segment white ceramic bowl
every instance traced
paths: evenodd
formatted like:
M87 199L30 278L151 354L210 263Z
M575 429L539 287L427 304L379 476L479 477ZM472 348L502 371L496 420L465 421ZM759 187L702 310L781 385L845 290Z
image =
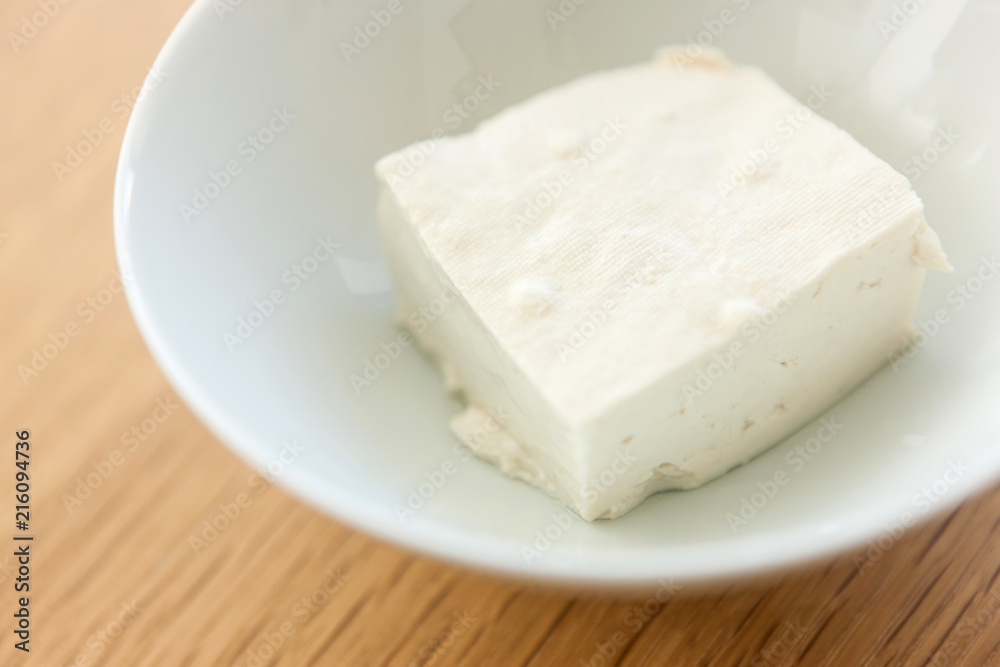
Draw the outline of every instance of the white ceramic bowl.
M163 49L128 126L115 185L115 238L130 305L145 341L177 391L217 436L255 466L270 466L286 489L328 514L380 537L435 556L514 575L551 581L620 585L736 576L833 553L874 538L887 547L898 523L923 520L996 478L1000 463L1000 284L984 261L1000 248L996 128L999 14L988 2L927 3L908 16L889 2L717 3L606 2L390 1L338 3L309 0L197 0ZM376 240L374 162L380 155L441 130L468 131L479 120L535 92L596 69L646 60L660 44L699 42L724 48L733 60L758 64L804 101L816 85L832 93L820 110L913 179L957 272L929 275L917 319L943 311L948 321L920 342L913 359L884 371L830 411L845 428L806 460L795 454L817 431L814 423L756 460L697 490L657 495L619 520L589 524L567 518L557 502L454 448L445 423L454 410L429 363L411 347L392 359L378 356L394 337L391 293ZM349 376L365 374L366 359L385 368L358 394ZM403 523L397 513L412 491L431 496ZM499 85L484 101L470 98L481 76ZM779 470L788 476L783 486L769 484Z

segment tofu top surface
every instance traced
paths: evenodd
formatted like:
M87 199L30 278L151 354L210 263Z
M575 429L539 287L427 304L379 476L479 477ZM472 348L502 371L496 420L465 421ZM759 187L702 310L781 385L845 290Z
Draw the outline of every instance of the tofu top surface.
M839 128L810 112L757 68L733 65L714 55L680 67L674 60L676 52L663 51L650 63L589 75L510 107L468 134L413 146L380 159L375 170L414 226L428 256L443 270L503 348L553 404L583 419L634 393L713 346L722 344L749 319L805 285L837 259L920 213L922 205L906 179ZM939 267L944 261L933 233L923 224L913 232L925 235L924 264Z

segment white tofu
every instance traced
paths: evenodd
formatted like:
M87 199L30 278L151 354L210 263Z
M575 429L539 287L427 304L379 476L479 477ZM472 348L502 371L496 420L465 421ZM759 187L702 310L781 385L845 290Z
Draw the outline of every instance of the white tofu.
M814 418L882 366L904 341L927 268L951 269L908 181L846 133L806 109L757 68L731 65L716 53L684 65L667 49L651 63L587 76L511 107L466 135L420 143L379 160L381 236L398 297L400 321L443 368L448 386L462 395L469 408L451 422L456 434L504 472L544 489L588 520L619 516L658 490L695 488L761 453Z

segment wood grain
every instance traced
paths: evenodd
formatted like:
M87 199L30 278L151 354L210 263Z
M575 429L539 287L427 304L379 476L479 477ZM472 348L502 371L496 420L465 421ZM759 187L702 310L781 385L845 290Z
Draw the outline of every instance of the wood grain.
M12 452L15 430L31 430L33 487L32 636L29 655L16 650L11 632L16 564L5 546L0 557L0 610L4 620L0 651L1 665L825 665L1000 665L1000 539L1000 488L994 488L903 536L860 573L851 554L777 577L713 590L685 590L638 623L636 614L650 599L579 595L495 579L401 551L330 520L272 488L249 484L250 471L181 406L160 422L153 422L158 400L170 405L178 401L140 340L122 295L117 294L88 321L81 306L115 283L111 225L112 181L124 125L111 106L135 88L187 4L179 0L131 3L120 0L70 1L16 51L6 37L0 47L0 78L3 83L2 163L0 167L0 361L4 370L0 414L4 452ZM114 126L80 165L59 179L51 163L64 159L66 146L109 117ZM24 383L16 370L70 322L81 329L41 372ZM252 502L195 556L189 538L244 492ZM16 31L40 6L31 0L7 0L0 7L2 33ZM13 454L0 465L0 516L13 518ZM85 500L67 505L79 482L112 468ZM129 452L122 435L144 422L156 426Z

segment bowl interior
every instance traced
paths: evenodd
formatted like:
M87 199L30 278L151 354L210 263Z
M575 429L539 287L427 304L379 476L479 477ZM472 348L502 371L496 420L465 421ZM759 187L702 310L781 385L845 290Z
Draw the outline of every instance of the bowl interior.
M1000 398L1000 282L996 274L998 146L992 142L1000 100L982 72L1000 72L997 32L1000 9L986 2L920 5L915 14L898 16L890 2L666 3L638 0L613 3L452 1L343 3L271 0L230 5L197 0L165 47L129 124L116 182L116 241L131 308L152 351L181 396L220 438L291 491L330 514L378 535L447 558L530 577L608 583L725 576L821 555L879 534L899 521L924 519L994 478L1000 468L998 402ZM832 441L818 443L816 422L752 462L695 491L660 494L618 520L586 525L544 494L457 450L445 424L454 410L429 363L413 348L396 347L391 291L376 239L374 160L431 132L462 133L502 108L586 72L646 60L655 48L668 43L722 47L733 60L760 65L801 100L824 90L821 112L912 179L957 271L929 276L918 313L926 332L911 356L876 376L826 415L844 425Z

